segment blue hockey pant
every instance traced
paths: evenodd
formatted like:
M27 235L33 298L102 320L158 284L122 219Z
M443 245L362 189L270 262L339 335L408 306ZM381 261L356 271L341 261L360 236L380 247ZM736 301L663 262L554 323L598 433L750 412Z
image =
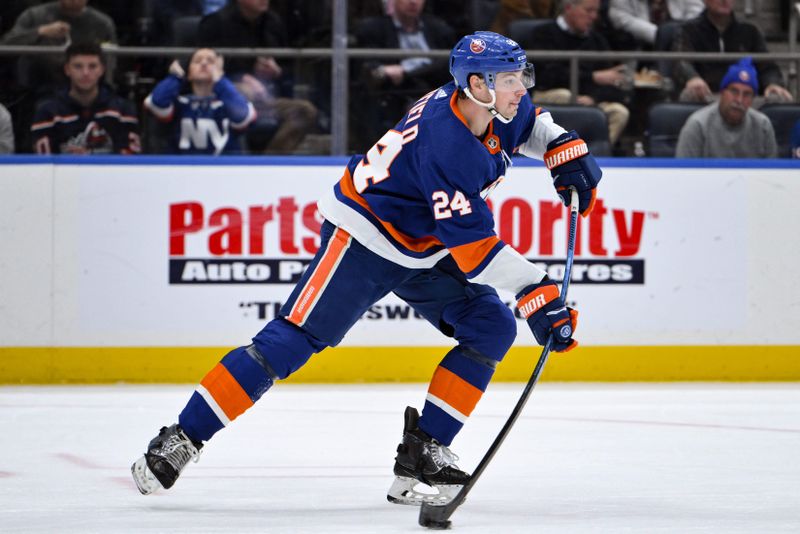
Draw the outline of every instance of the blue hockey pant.
M322 228L320 249L276 318L269 322L253 339L251 345L234 349L205 376L179 417L179 422L189 436L196 441L205 441L256 402L276 380L285 378L305 364L313 354L339 343L350 328L376 301L393 292L446 336L455 338L457 345L446 354L433 373L419 424L421 429L444 445L449 445L476 405L489 382L496 366L513 343L517 330L513 314L490 286L469 283L449 255L429 269L409 269L380 257L363 246L342 229L325 222Z

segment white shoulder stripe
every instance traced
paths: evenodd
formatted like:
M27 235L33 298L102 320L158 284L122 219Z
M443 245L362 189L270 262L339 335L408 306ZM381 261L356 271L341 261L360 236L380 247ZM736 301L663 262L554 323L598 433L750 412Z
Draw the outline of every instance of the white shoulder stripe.
M530 262L510 246L506 244L479 274L470 279L471 282L489 285L495 288L509 291L515 295L527 286L540 282L546 273Z
M399 251L372 223L357 212L337 199L332 188L318 201L318 209L322 216L334 225L342 227L355 238L358 242L383 258L405 267L415 269L421 269L433 267L440 260L450 253L447 249L443 249L427 257L419 258L408 256Z
M554 123L550 112L542 112L536 118L530 135L527 141L520 148L519 152L528 157L542 160L548 144L557 137L566 132L564 128Z

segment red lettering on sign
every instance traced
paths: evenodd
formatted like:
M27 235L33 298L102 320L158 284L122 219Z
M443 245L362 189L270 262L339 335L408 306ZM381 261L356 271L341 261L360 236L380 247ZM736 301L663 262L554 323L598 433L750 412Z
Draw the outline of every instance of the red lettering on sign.
M199 231L203 226L203 208L201 204L197 202L181 203L170 205L170 224L169 255L181 255L185 254L185 238L186 234Z
M511 198L504 202L500 209L499 238L522 254L526 253L532 248L533 234L533 209L531 205L523 199L517 198Z
M641 243L642 233L644 222L644 212L640 211L633 211L632 214L630 227L627 226L625 218L625 211L616 209L612 211L620 245L619 250L614 254L619 257L626 257L635 256L639 250Z
M242 248L242 216L238 209L232 208L220 208L212 213L209 219L209 227L221 227L221 229L212 233L209 237L209 251L214 255L241 255L243 251Z
M264 254L264 225L273 219L273 206L251 206L249 209L249 250L250 254Z

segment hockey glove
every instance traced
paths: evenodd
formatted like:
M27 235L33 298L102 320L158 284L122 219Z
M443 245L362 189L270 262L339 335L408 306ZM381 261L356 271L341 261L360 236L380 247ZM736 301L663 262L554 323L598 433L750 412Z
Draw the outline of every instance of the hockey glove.
M593 207L596 195L596 187L602 176L602 172L584 142L574 130L563 134L548 144L544 157L545 164L551 172L556 190L565 205L570 206L570 187L575 187L579 196L579 211L584 217L588 215Z
M525 318L536 340L540 345L544 345L551 330L554 336L552 350L558 352L566 352L576 347L578 342L571 338L577 326L578 311L566 306L555 283L546 276L540 283L527 287L517 297L517 306L523 318Z

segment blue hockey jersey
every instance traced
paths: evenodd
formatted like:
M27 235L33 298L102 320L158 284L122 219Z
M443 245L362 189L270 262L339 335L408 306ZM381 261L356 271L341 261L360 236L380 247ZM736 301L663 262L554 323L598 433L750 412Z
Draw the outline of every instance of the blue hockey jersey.
M218 155L224 153L232 154L241 152L239 134L255 119L256 113L254 107L225 76L214 85L214 95L207 97L199 97L190 93L180 94L184 84L183 80L173 75L169 75L156 86L153 91L145 100L145 105L160 121L172 123L172 135L170 141L170 148L173 153L186 154L205 154Z
M343 176L331 193L319 202L319 210L325 218L348 231L361 243L386 259L411 268L429 268L449 253L470 280L515 292L542 279L544 273L500 240L495 232L493 216L485 200L492 189L501 182L511 163L510 155L516 152L541 159L549 142L564 133L564 129L554 124L549 114L523 97L516 117L507 124L494 119L481 139L473 135L456 104L457 92L452 82L422 97L394 128L386 133L366 154L352 157Z

